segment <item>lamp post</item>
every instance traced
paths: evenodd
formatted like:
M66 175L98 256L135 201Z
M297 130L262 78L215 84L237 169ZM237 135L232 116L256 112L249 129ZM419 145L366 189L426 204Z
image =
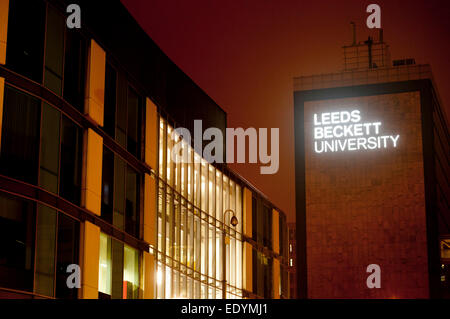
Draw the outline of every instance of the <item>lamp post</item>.
M226 221L225 216L226 218L227 213L232 213L232 216L230 220L230 224L234 227L238 224L238 220L235 215L234 211L230 209L226 209L223 214L222 233L223 237L222 242L222 273L223 277L222 284L222 299L226 299L226 234Z

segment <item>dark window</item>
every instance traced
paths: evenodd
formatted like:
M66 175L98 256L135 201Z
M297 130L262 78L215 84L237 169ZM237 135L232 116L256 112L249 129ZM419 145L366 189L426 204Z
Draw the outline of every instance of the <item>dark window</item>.
M82 144L83 140L82 129L73 122L64 116L62 117L61 136L61 159L60 182L60 195L70 201L76 204L80 204L81 188L82 153Z
M272 298L273 285L272 264L272 259L267 257L262 253L254 249L252 251L252 256L253 264L252 262L253 280L253 293L261 297L268 299Z
M64 98L73 106L81 112L84 112L84 102L85 82L86 72L87 50L87 41L78 31L72 30L67 30L66 35L65 57L64 70Z
M116 92L117 74L115 70L111 66L108 62L106 65L105 90L104 113L104 130L107 134L113 138L115 138L115 132L116 118L115 120L116 112Z
M281 266L280 277L281 295L281 296L283 299L287 299L291 296L289 296L288 284L289 274L287 270L287 267L283 266Z
M132 88L128 88L127 113L127 150L138 158L140 158L141 149L140 138L141 134L140 117L141 119L140 113L141 109L140 104L140 98Z
M40 109L40 101L15 89L5 86L3 122L2 129L3 133L2 136L0 160L0 173L32 184L36 184L38 172Z
M37 228L36 241L36 259L35 282L35 292L41 295L54 297L55 265L57 213L55 210L43 205L39 205L37 215L37 222L36 230Z
M117 79L117 87L115 117L115 139L120 145L128 150L132 154L138 158L141 157L142 128L141 123L142 115L142 99L132 87L128 83L125 77L119 73ZM112 123L113 115L111 111L110 118L109 123Z
M128 84L126 80L122 74L119 74L118 79L117 89L116 120L116 133L115 131L116 140L120 145L126 148L127 138L127 96Z
M114 165L114 205L113 220L113 224L120 229L123 230L125 229L124 221L125 215L125 210L126 188L126 168L127 164L123 160L117 156L115 156Z
M45 103L43 103L42 113L41 136L40 164L39 181L39 185L45 189L54 193L58 193L59 160L60 140L60 124L61 112Z
M38 0L9 0L8 32L7 37L8 41L6 59L7 67L14 71L39 83L42 82L44 33L45 27L45 2Z
M257 201L255 197L252 197L252 236L253 240L257 241L257 223L258 219L257 212Z
M102 218L111 223L118 228L136 237L139 237L140 195L140 188L141 180L140 175L118 156L104 146L103 151L102 186L102 209L101 214Z
M33 290L34 255L35 223L34 204L0 192L0 286L2 287L20 290L29 291Z
M70 274L67 271L67 267L72 264L79 264L78 258L79 254L79 223L73 219L61 213L58 216L57 245L56 290L56 298L72 299L76 299L78 294L78 289L74 288L72 289L67 287L67 279Z
M270 248L268 249L272 249L272 211L270 207L264 205L263 208L263 242L264 246Z
M262 245L264 245L264 224L265 220L264 211L263 207L264 207L262 202L261 199L257 199L257 242Z
M272 258L268 258L264 256L264 261L263 266L264 276L263 280L264 284L264 298L267 299L271 299L272 297L273 287L272 268L273 270L272 263Z
M126 219L125 217L126 226L125 228L126 232L138 238L139 230L139 201L140 183L140 179L138 173L131 168L132 167L127 166L126 196Z
M102 198L101 213L101 217L107 221L112 224L113 222L113 214L114 204L113 200L114 196L114 153L107 148L103 146L103 158L102 181Z
M63 15L59 14L59 12L50 5L47 12L46 42L45 57L45 62L44 85L57 94L61 96L62 90L63 67L64 45L64 40L65 20Z

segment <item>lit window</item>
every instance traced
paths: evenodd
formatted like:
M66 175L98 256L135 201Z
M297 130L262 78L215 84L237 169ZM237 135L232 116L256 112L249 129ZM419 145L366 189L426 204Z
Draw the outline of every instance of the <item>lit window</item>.
M139 290L139 252L136 250L124 244L124 259L123 290L124 293L123 298L126 299L137 299Z
M112 270L111 253L111 238L101 232L100 237L100 241L99 264L99 284L98 288L99 292L109 295L111 295Z

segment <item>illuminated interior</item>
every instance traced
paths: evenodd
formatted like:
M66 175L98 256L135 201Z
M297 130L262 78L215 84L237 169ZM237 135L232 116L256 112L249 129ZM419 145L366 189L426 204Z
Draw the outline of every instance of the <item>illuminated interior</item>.
M174 134L175 140L171 139L173 129L165 120L161 118L159 137L159 176L158 199L158 226L156 288L157 298L222 298L222 239L223 212L230 208L238 219L237 227L229 226L230 214L226 215L226 228L228 235L226 250L226 266L227 298L242 298L242 188L230 178L203 159L186 143ZM175 163L170 155L175 143L181 143L181 153L189 155L190 163Z

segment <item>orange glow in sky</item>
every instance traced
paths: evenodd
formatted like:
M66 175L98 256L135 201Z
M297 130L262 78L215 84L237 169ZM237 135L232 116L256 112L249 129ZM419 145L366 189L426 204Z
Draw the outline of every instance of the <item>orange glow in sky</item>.
M342 46L351 44L352 40L350 21L357 23L357 40L365 41L369 33L365 23L367 16L366 7L373 2L381 6L381 18L385 41L390 45L392 59L415 58L417 64L431 64L439 92L448 118L450 102L450 0L373 1L349 0L344 1L328 0L313 1L295 0L232 0L222 1L200 0L178 1L156 0L121 0L142 27L169 57L228 113L228 127L280 127L280 168L276 175L260 175L259 166L252 164L231 164L230 166L264 193L288 215L289 222L295 220L294 134L293 111L293 77L305 75L342 71Z

